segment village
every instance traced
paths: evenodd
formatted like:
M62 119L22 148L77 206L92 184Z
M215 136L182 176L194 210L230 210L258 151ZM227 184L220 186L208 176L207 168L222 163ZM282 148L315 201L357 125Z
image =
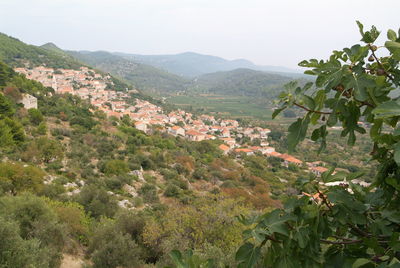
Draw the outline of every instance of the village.
M133 121L136 128L148 134L155 128L161 131L193 141L213 140L218 139L224 142L218 147L226 154L230 153L252 155L259 153L268 157L275 157L282 160L282 165L286 167L293 165L306 168L317 176L328 170L322 161L306 163L290 155L278 152L268 144L268 135L272 130L259 127L241 127L238 121L230 119L218 119L211 115L203 115L197 116L182 110L165 113L162 108L147 101L135 99L133 105L126 101L132 99L129 92L112 91L113 83L109 75L102 75L87 67L82 67L78 70L62 69L54 69L41 66L32 69L22 68L15 68L16 72L23 74L29 79L41 82L44 86L53 88L56 94L71 94L87 100L109 117L121 118L126 115ZM26 95L22 101L26 108L38 108L33 96ZM240 143L244 140L249 142L257 140L258 146L246 146Z

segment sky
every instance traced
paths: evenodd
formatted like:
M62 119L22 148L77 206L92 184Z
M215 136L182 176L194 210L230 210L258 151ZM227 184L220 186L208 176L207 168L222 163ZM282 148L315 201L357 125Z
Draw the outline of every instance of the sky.
M275 1L269 0L0 0L0 31L30 44L41 45L50 41L63 49L74 50L102 50L141 54L175 54L189 51L222 57L228 59L248 59L259 65L271 65L295 68L300 60L314 58L323 59L328 57L331 51L349 46L359 41L360 37L355 21L360 20L367 28L375 24L385 37L387 29L397 30L400 26L400 0L279 0Z

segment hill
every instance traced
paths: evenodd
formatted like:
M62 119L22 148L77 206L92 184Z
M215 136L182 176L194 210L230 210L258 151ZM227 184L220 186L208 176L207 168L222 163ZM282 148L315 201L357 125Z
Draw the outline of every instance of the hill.
M40 47L49 51L52 51L59 54L67 55L64 51L53 43L49 42L50 43L47 43L41 46Z
M167 93L185 90L186 85L189 81L179 76L156 68L152 66L140 63L103 51L92 52L84 51L67 51L67 53L77 59L103 71L108 72L119 77L132 84L136 87L147 92L158 93Z
M55 49L49 50L42 47L38 47L33 45L28 45L17 39L2 33L0 33L0 60L1 60L13 67L21 67L26 65L24 64L29 64L31 66L36 66L43 65L49 67L54 68L77 69L83 65L72 57L64 53L60 53L59 51L55 51Z
M275 96L275 92L279 91L285 83L289 82L292 78L272 73L270 73L243 68L225 72L219 72L206 74L191 80L162 70L146 64L139 63L129 57L123 57L104 51L91 52L85 51L68 51L67 53L75 58L99 69L122 78L139 88L148 93L157 93L163 95L173 94L188 90L194 92L207 92L239 96L251 96L255 97L266 96ZM196 63L194 58L192 66L202 65Z
M228 60L219 57L189 52L173 55L145 55L121 53L116 52L115 55L121 56L127 59L154 66L175 74L188 77L194 77L209 73L224 71L228 71L236 69L243 68L278 73L287 73L288 76L293 76L297 77L301 75L298 71L284 67L274 66L260 66L256 65L250 61L244 59Z
M133 122L128 118L106 117L86 101L71 95L50 94L50 89L15 72L0 61L0 219L2 245L7 245L7 254L1 255L0 264L6 267L59 267L65 253L83 252L95 267L136 267L158 263L160 267L166 267L170 250L168 245L180 245L179 250L188 247L202 249L207 245L222 252L229 252L230 260L234 262L233 252L241 241L241 234L244 228L238 221L224 223L242 214L248 215L253 208L276 207L280 202L271 199L268 183L252 174L250 170L234 162L233 158L224 156L217 141L194 142L155 131L149 136L133 127ZM27 110L19 102L20 97L27 93L37 98L39 107ZM208 238L193 240L189 246L185 244L192 236ZM179 234L163 226L176 226L180 229ZM246 201L235 200L240 196L245 196ZM182 223L181 218L188 219L187 223ZM157 243L161 238L162 247ZM226 192L225 196L218 192ZM113 265L109 264L112 257Z
M277 158L264 156L260 153L251 154L241 153L222 154L221 146L222 140L193 141L158 131L156 127L146 134L136 128L129 118L108 117L79 97L70 95L49 94L52 90L17 73L0 61L0 227L0 241L7 246L7 254L3 254L0 261L6 267L59 267L64 255L79 252L86 257L81 261L93 263L95 267L129 267L133 263L138 267L149 264L164 267L169 263L168 255L173 248L184 250L190 248L219 263L229 263L231 267L237 267L234 253L242 241L242 232L247 228L234 218L240 215L259 215L264 208L270 210L280 205L280 200L301 194L297 179L311 177L306 167L291 165L287 167ZM366 160L360 152L365 149L353 147L347 151L338 131L337 140L343 143L339 146L328 146L328 152L318 155L310 153L318 144L310 142L295 156L311 162L318 158L345 168L356 159L362 169ZM270 145L283 152L287 144L284 132L280 126L272 127ZM26 92L38 99L38 107L27 110L18 101ZM245 147L259 148L260 141L242 138L240 142Z
M219 72L203 75L195 79L190 90L201 93L207 93L240 96L263 97L274 97L283 89L283 85L292 80L292 78L270 73L260 71L256 71L242 68L231 71L223 72Z

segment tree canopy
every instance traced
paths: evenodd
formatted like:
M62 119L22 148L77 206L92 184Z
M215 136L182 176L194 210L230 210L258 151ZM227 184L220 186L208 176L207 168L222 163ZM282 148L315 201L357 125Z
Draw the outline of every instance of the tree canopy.
M289 133L287 138L289 150L295 150L297 144L305 139L312 130L311 139L320 143L320 151L326 147L329 130L333 126L342 127L341 136L346 137L350 146L354 145L358 135L368 134L373 144L370 161L378 162L378 172L371 185L364 188L353 181L363 174L335 172L333 168L323 174L320 179L306 180L302 182L302 191L313 193L313 198L306 196L290 199L284 207L252 219L241 218L242 223L256 226L244 232L246 242L237 250L236 258L242 267L399 267L400 251L400 215L399 211L400 169L400 131L398 125L400 117L400 101L398 95L400 83L400 29L397 35L392 29L387 32L387 41L381 46L375 43L380 33L373 25L370 31L365 31L363 25L357 21L363 42L342 50L334 51L327 61L314 59L300 62L300 66L310 68L304 73L316 76L315 83L308 83L301 87L294 82L287 85L287 91L280 95L280 107L274 112L274 116L291 107L300 107L306 113L289 126ZM336 181L342 182L330 187L325 184Z

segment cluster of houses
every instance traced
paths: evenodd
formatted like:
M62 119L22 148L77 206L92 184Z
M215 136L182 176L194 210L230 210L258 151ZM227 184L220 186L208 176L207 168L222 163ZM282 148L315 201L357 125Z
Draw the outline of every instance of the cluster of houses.
M41 82L44 86L53 88L57 94L63 94L67 93L78 96L83 99L89 99L94 102L105 102L111 99L119 97L128 97L127 93L113 91L106 88L112 88L113 84L110 75L104 75L97 73L93 70L86 67L82 67L78 70L66 69L56 69L40 66L31 69L25 68L15 68L16 72L23 74L29 79L35 80Z
M45 86L52 87L58 95L67 93L79 96L83 99L88 99L92 105L103 111L109 117L113 116L119 118L127 116L133 121L136 128L146 133L155 128L175 136L179 136L192 141L214 140L219 138L223 143L218 147L226 154L231 153L252 155L258 152L268 157L274 157L282 159L282 165L287 167L291 164L303 167L303 162L293 156L276 152L275 148L268 146L268 135L271 131L267 128L255 127L241 127L238 121L230 119L218 119L211 115L204 115L196 116L188 112L181 110L174 111L167 113L160 107L144 100L130 98L130 92L118 92L114 90L109 90L113 85L110 75L101 75L86 67L82 67L78 70L60 69L54 69L40 66L32 69L22 68L16 68L15 71L24 74L27 78L41 82ZM327 170L322 164L307 163L307 168L313 173L319 176ZM259 146L243 146L241 143L256 140ZM32 96L27 96L26 100L27 106L32 107L34 101Z

